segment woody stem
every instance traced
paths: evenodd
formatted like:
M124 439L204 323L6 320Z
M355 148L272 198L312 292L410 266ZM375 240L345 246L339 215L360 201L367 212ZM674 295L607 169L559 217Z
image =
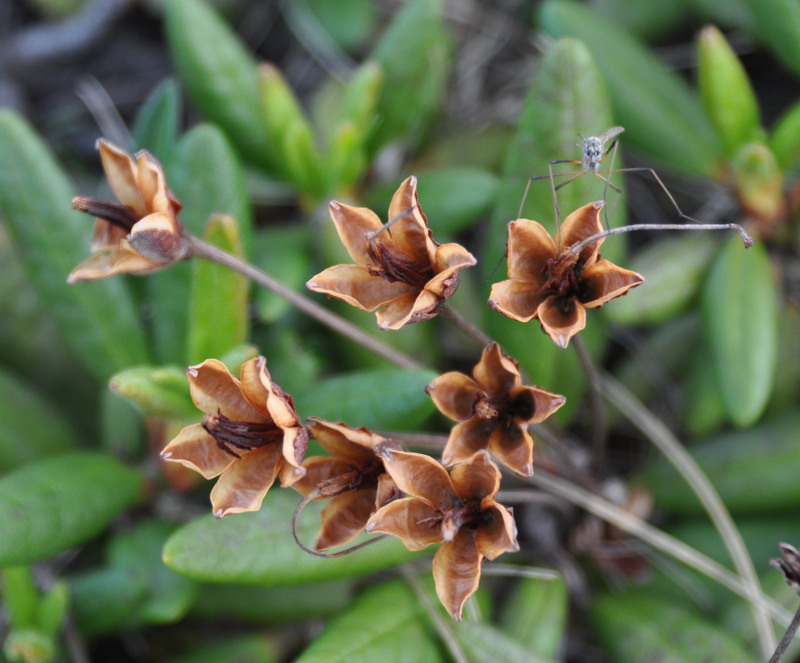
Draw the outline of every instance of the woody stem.
M745 248L749 248L754 242L753 238L747 233L741 225L733 223L721 224L708 224L695 223L691 224L639 224L610 229L595 234L567 248L570 253L578 254L583 248L608 236L637 231L648 230L735 230L741 235Z
M194 236L190 236L191 257L199 257L220 264L248 278L257 285L278 295L300 310L324 325L361 345L401 368L412 370L422 368L421 363L366 333L345 319L323 307L301 294L294 291L271 276L243 260L216 247Z
M773 655L770 659L768 663L779 663L779 662L795 635L800 625L800 607L795 614L793 619L777 647Z
M493 342L491 338L481 330L470 322L462 315L448 304L446 301L442 301L438 308L440 314L451 322L469 336L475 340L482 346L488 346Z

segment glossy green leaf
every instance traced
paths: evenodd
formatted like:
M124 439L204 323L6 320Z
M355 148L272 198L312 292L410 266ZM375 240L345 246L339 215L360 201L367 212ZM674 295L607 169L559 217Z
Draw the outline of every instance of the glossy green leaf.
M687 9L685 0L673 0L669 2L653 3L640 3L627 0L598 0L592 4L596 11L612 22L641 39L646 41L656 39L677 29L686 18Z
M260 229L256 235L254 256L255 264L269 274L296 291L302 291L312 271L311 264L309 229L301 225L292 226L282 225ZM275 322L294 308L286 300L263 288L259 288L255 293L257 310L260 320L269 323Z
M708 440L690 447L690 451L720 495L721 499L733 514L760 514L784 510L792 512L800 500L800 484L797 480L797 468L800 464L800 448L796 441L800 417L795 411L765 421L746 430L721 433ZM694 494L681 483L674 469L664 460L650 466L642 475L643 483L654 493L656 506L673 513L702 514L703 509Z
M494 661L502 661L506 663L553 663L558 659L539 656L536 652L511 638L502 631L488 623L480 622L469 622L465 621L455 625L454 631L465 655L470 663L488 663Z
M442 21L442 0L412 0L397 12L388 28L381 37L370 57L383 67L384 79L376 113L382 119L371 140L371 154L388 142L402 136L407 142L417 142L439 108L450 67L450 40Z
M494 175L484 170L464 167L452 167L418 172L418 192L431 228L440 242L454 238L456 234L468 228L477 221L485 218L490 211L495 200L499 186L499 179Z
M0 474L39 459L69 450L77 446L76 436L70 425L52 405L29 386L11 373L0 369Z
M715 128L727 156L733 155L744 143L761 138L760 114L757 100L744 67L721 32L715 26L706 26L700 33L698 40L698 85L702 103L707 114Z
M255 61L239 38L205 0L169 0L165 4L165 22L168 42L173 61L192 101L206 119L220 126L246 158L261 166L268 166L276 159L261 117Z
M232 349L245 343L248 335L248 295L250 282L247 278L225 267L209 261L196 261L194 265L190 302L188 337L188 359L190 364L199 363L210 357L220 357ZM237 221L232 217L225 215L215 215L209 220L204 240L237 257L242 257L242 248Z
M363 141L362 130L354 123L349 121L340 125L332 137L326 159L325 174L329 190L334 192L346 189L354 184L361 176L367 165L366 156L362 146Z
M704 277L713 258L723 243L717 233L685 232L673 237L660 239L637 251L624 266L639 273L645 278L645 282L605 308L604 313L614 322L625 324L660 324L672 318L685 309L699 291Z
M331 582L296 585L289 587L264 587L218 584L202 584L191 610L191 616L210 621L232 619L250 624L284 623L318 617L328 617L340 613L349 605L355 591L357 580L336 580Z
M545 31L555 37L572 36L585 42L608 84L616 121L627 129L623 139L668 166L696 175L712 176L721 156L721 148L713 129L698 100L677 73L670 71L647 49L633 37L586 6L570 0L547 0L542 6L539 22Z
M789 108L778 120L773 128L773 132L769 140L769 145L776 158L781 169L786 170L796 168L800 159L800 101Z
M0 541L0 566L28 563L46 558L69 547L80 544L100 532L123 510L136 501L141 491L141 478L138 472L124 466L108 456L86 452L76 452L44 459L28 465L0 479L0 519L3 523L4 535Z
M784 179L775 156L767 146L761 143L747 143L740 148L732 159L730 165L738 198L743 209L767 230L773 224L782 222L785 211Z
M131 530L117 536L111 541L108 552L108 560L111 566L122 569L128 569L143 577L147 585L146 597L137 611L137 618L148 623L169 623L178 620L187 612L195 595L196 587L194 583L186 578L175 573L164 565L161 559L163 544L175 529L172 525L155 520L149 520L141 523Z
M68 587L65 582L58 580L42 595L37 607L36 622L38 631L48 637L54 638L58 635L67 612L69 601Z
M219 520L209 514L199 518L181 528L166 543L163 553L164 562L173 570L190 578L212 582L240 583L279 586L309 583L364 575L382 569L391 568L415 555L408 551L397 539L385 539L347 556L331 559L318 558L303 551L293 539L290 521L300 496L292 491L281 491L275 487L268 495L260 511L240 514ZM301 514L298 525L298 534L303 541L312 542L319 527L319 505L315 503Z
M148 591L148 579L130 568L109 567L84 573L71 579L70 588L72 614L81 633L90 637L119 631L136 625L140 609L146 603Z
M178 419L196 416L197 410L190 397L188 383L184 369L176 366L153 367L149 366L138 366L122 371L111 378L109 386L112 391L128 399L143 413L148 416L172 419Z
M180 121L182 113L182 101L180 88L176 80L172 78L166 78L155 86L139 109L133 129L135 143L138 149L146 149L156 156L163 165L168 164L177 141Z
M310 199L309 206L315 207L328 192L327 174L321 157L317 149L312 128L304 118L297 118L286 126L285 133L281 137L282 155L291 180L300 192Z
M413 430L420 425L435 409L424 388L437 376L435 372L428 370L415 370L384 369L346 374L311 384L293 394L298 411L303 417L314 416L335 421L341 421L351 426L362 426L384 430Z
M346 612L330 623L320 635L298 659L296 663L372 663L376 661L383 663L399 663L403 661L424 661L428 663L444 662L439 645L433 638L425 616L424 607L410 589L401 581L393 581L368 590Z
M730 240L714 263L704 288L702 301L705 331L718 384L728 416L737 426L746 426L757 420L765 408L771 392L777 359L778 321L777 292L768 255L763 245L758 242L745 251L739 237Z
M26 121L12 111L0 110L0 211L24 260L30 278L69 344L98 378L105 379L115 371L133 364L146 362L148 357L141 320L122 278L111 278L96 282L67 286L66 279L71 270L88 257L92 218L69 209L73 192L63 172L55 162L47 147Z
M685 423L687 429L693 437L705 437L715 432L725 424L727 419L725 408L720 391L718 387L713 365L708 360L709 351L705 343L698 339L693 346L683 346L693 348L693 361L690 368L686 388L686 400Z
M500 626L505 633L533 654L543 659L557 660L565 634L567 619L568 597L566 585L563 579L548 580L525 578L520 580L510 599L501 606Z
M37 605L39 601L39 596L30 567L26 566L12 566L1 569L0 574L2 581L2 595L4 607L7 614L10 626L14 629L34 627Z
M233 663L277 663L280 659L278 654L279 646L271 639L262 635L258 636L230 636L207 642L190 652L175 658L170 658L166 663L219 663L224 660Z
M225 136L213 125L201 124L183 136L177 145L167 180L178 198L187 204L180 214L182 222L192 234L202 237L210 217L215 214L228 214L237 220L245 256L250 256L252 249L252 216L241 163ZM189 306L193 265L185 262L148 278L148 309L152 322L154 340L161 363L190 363L187 350Z
M335 115L335 123L352 122L359 131L361 144L372 128L372 124L376 122L375 109L382 86L383 76L382 68L377 62L367 61L358 68L342 90L342 96L338 106L338 111Z
M145 450L145 437L143 419L136 407L131 401L116 393L110 387L102 390L100 406L100 432L102 448L116 458L126 461L141 458Z
M362 45L373 33L378 16L377 8L373 0L339 0L335 3L325 0L307 0L306 4L329 35L340 47L349 50L355 49Z
M793 409L796 405L797 387L800 382L800 311L796 306L787 305L780 308L778 355L781 359L777 363L773 391L768 402L768 412L775 413Z
M592 602L589 613L592 622L611 659L619 663L640 663L644 661L658 660L662 663L687 663L702 660L725 661L729 663L754 663L760 659L746 651L734 637L699 614L694 613L679 605L666 602L662 597L651 595L643 589L604 596Z
M773 52L783 64L796 74L800 72L800 14L795 0L745 0L754 20L755 28L759 39L762 45Z

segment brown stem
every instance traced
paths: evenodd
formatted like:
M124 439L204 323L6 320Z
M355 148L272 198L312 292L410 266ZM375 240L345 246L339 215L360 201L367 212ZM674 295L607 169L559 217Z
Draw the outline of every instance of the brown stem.
M799 607L784 635L778 645L773 655L769 660L769 663L778 663L794 637L800 625L800 607Z
M271 291L286 300L295 307L326 326L359 344L401 368L413 370L419 369L424 366L415 359L397 350L366 333L345 319L323 307L303 295L292 290L269 275L250 264L194 236L190 236L189 241L191 245L193 257L200 257L227 267L251 280L259 286Z
M493 341L489 336L462 316L458 311L451 307L447 301L442 301L437 309L441 315L460 329L483 347L490 345Z

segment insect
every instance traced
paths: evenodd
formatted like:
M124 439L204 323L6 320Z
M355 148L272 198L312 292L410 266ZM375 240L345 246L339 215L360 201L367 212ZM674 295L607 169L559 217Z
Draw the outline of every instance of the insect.
M553 160L548 163L548 175L529 177L517 216L521 217L523 208L532 182L544 179L550 180L556 223L560 225L560 213L557 195L559 189L589 173L604 181L604 200L609 187L617 193L617 202L622 193L621 189L609 180L609 175L616 173L645 173L651 175L664 192L680 218L695 221L693 218L683 213L674 198L658 175L651 167L613 168L618 144L618 136L625 131L622 126L614 126L596 136L582 137L579 146L582 150L581 160L571 159L563 159ZM558 164L573 164L581 166L580 170L555 173L552 167ZM611 153L610 165L609 169L601 170L601 165ZM555 177L569 177L556 185ZM606 211L604 208L605 223L608 227Z

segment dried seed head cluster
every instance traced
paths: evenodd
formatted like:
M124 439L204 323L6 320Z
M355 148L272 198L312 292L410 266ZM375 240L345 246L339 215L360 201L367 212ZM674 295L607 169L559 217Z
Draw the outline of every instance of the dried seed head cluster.
M464 603L478 588L482 561L519 549L512 510L494 501L502 477L490 454L519 475L528 476L533 472L533 441L527 425L543 421L564 404L565 397L523 383L518 363L491 342L470 375L448 371L428 384L427 390L439 410L455 422L443 453L443 465L426 455L405 451L395 442L367 430L310 417L304 427L289 396L272 380L263 356L244 363L238 379L216 358L187 369L192 400L203 414L202 421L184 428L162 451L162 458L191 468L209 479L219 477L211 493L212 510L217 517L258 509L277 478L311 500L327 500L315 546L317 552L347 544L363 531L395 535L412 551L440 543L432 564L438 598L455 619L460 619ZM459 243L436 244L418 201L416 177L409 177L394 194L385 227L372 210L331 202L330 211L340 237L356 264L331 266L308 281L307 287L375 313L381 329L395 329L436 316L442 303L456 292L461 270L477 262ZM590 203L569 215L554 241L539 223L521 218L508 225L508 280L493 285L489 304L504 315L525 322L535 318L562 349L585 326L585 309L599 306L642 282L641 276L600 259L599 216L603 203ZM103 139L98 144L104 169L119 203L77 197L73 206L96 216L91 258L71 272L70 283L119 274L152 272L192 255L192 239L176 218L181 207L168 188L161 165L145 150L133 157ZM311 434L330 455L304 458Z

